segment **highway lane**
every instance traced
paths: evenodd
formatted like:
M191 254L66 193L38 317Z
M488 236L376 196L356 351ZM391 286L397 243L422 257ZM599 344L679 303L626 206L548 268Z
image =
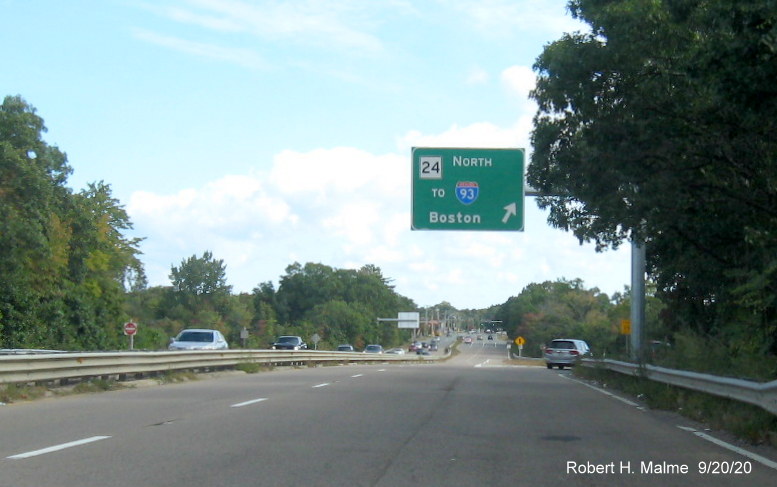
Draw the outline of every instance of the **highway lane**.
M0 486L157 486L312 485L397 486L415 484L436 486L503 485L671 485L771 486L777 471L751 460L750 473L699 475L698 462L744 462L748 459L702 439L677 426L694 426L676 415L646 411L614 399L569 378L569 372L548 371L543 367L508 367L503 364L507 349L484 340L462 348L459 356L443 365L362 365L276 371L140 389L43 400L0 407ZM688 473L650 474L641 471L642 465L664 465L688 466ZM61 445L69 446L52 452L44 449ZM88 443L67 445L78 440L92 440Z

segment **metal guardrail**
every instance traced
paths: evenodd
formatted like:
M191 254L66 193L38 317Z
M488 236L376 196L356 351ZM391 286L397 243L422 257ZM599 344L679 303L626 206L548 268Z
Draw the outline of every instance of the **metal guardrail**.
M640 366L636 364L608 359L601 360L583 359L582 364L589 367L597 367L601 366L609 370L628 375L645 377L651 380L752 404L760 407L773 414L777 415L777 380L765 383L760 383L738 379L722 377L706 374L672 369L649 365Z
M172 371L235 367L240 364L282 365L363 362L417 362L442 359L448 355L418 355L368 354L353 352L252 350L223 350L219 351L183 351L79 353L66 353L25 355L17 354L0 356L0 383L46 382L91 377L117 376L121 379L131 375L161 373Z

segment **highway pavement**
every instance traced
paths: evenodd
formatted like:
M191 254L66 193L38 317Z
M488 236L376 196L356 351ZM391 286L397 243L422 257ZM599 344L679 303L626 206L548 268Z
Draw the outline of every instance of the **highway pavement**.
M720 436L675 414L647 410L631 400L612 395L575 379L570 372L506 364L506 343L483 340L459 347L460 353L442 364L385 364L286 369L254 374L230 374L219 378L102 393L53 398L0 406L0 487L221 486L565 486L773 486L777 477L777 458L772 450L756 450L730 443L712 442Z

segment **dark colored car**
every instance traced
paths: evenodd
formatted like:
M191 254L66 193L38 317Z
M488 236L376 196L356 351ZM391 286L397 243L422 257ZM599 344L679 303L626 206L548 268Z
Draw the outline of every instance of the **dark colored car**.
M272 345L272 349L277 350L307 350L307 344L303 341L301 337L297 336L280 336Z
M355 350L353 346L349 344L342 344L337 347L337 351L350 352L354 352Z

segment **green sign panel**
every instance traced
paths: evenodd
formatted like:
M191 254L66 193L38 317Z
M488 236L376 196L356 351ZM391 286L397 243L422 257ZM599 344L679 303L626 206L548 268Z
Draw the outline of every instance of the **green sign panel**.
M523 149L434 148L412 148L412 230L463 230L522 231L524 224L524 192L523 179L525 155Z

